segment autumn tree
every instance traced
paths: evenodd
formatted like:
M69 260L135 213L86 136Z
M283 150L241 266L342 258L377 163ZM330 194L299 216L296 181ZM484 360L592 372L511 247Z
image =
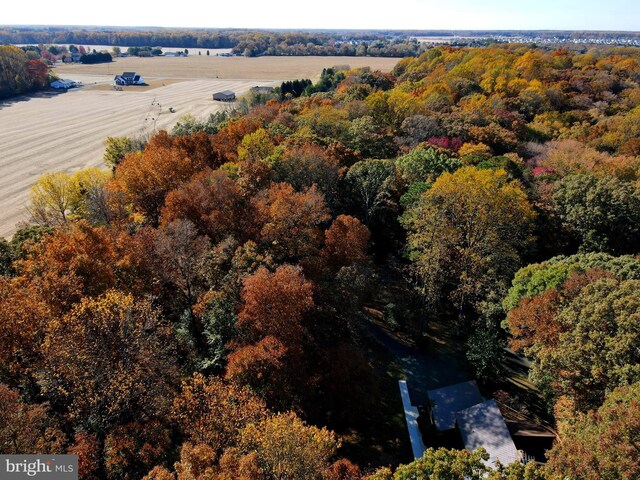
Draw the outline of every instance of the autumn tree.
M171 444L170 431L157 420L146 422L133 422L115 427L110 430L105 438L104 449L105 472L109 478L128 479L140 478L154 466L161 463L168 457Z
M29 383L32 376L38 369L41 361L40 348L44 339L45 331L47 325L52 316L51 311L47 304L34 289L29 287L28 283L19 278L8 278L0 277L0 323L2 327L3 333L0 337L0 368L4 374L11 378L19 379L24 383Z
M358 466L346 459L341 459L336 461L328 468L323 473L323 480L359 480L363 478L360 468Z
M187 220L193 223L201 234L205 234L215 243L222 241L227 235L233 235L239 240L250 238L255 230L252 219L254 212L252 206L246 199L237 185L224 172L205 170L188 182L169 193L162 211L161 224L165 225L179 219Z
M640 297L638 293L640 281L636 280L619 281L615 279L605 278L586 285L572 302L558 313L557 320L565 331L560 334L557 344L544 344L538 348L535 362L531 372L532 379L543 388L550 384L555 397L565 395L574 401L578 409L584 411L589 408L596 408L603 403L606 393L614 389L640 380L640 358L636 347L640 342L639 333L640 317Z
M640 442L640 383L636 382L631 385L615 388L606 398L602 406L573 418L561 418L559 425L559 437L548 454L547 468L551 475L566 478L593 480L605 478L610 479L631 480L640 476L640 462L638 454L638 446Z
M299 259L316 253L321 244L322 236L321 225L330 219L324 196L315 186L301 192L296 192L290 184L280 183L272 186L254 199L255 205L261 220L261 227L259 235L262 242L277 259L287 261Z
M195 174L207 167L206 159L191 152L192 156L183 149L176 147L164 131L151 140L142 152L131 152L118 165L115 172L115 183L125 195L136 211L146 216L151 223L157 223L166 196L168 192L186 182Z
M155 251L159 264L158 268L163 278L170 283L181 294L184 306L192 317L192 306L203 287L203 280L200 266L204 256L210 248L210 243L207 237L199 235L194 225L188 220L178 219L158 230L155 240ZM197 339L200 332L192 330L193 337Z
M286 182L299 191L309 188L315 184L324 195L329 205L334 206L338 189L338 181L342 173L342 169L337 158L325 149L316 144L306 143L302 145L288 145L279 149L270 159L274 173L275 181L280 182Z
M46 454L60 453L66 441L65 436L51 416L48 404L27 404L20 397L18 391L10 388L4 384L0 384L0 411L4 413L0 417L0 453L5 454L24 454L24 452Z
M30 190L30 211L32 217L37 223L54 226L66 224L69 220L69 213L72 203L72 197L70 179L68 174L61 172L55 173L48 173L41 177L37 181Z
M277 268L276 272L270 273L266 268L262 268L252 275L245 278L242 293L242 306L238 318L238 327L244 331L248 341L255 341L268 336L273 336L281 340L289 347L300 347L304 336L304 327L302 323L304 314L313 308L314 304L312 293L313 287L310 281L305 279L300 269L289 265L285 265Z
M176 372L173 331L147 300L137 300L132 296L113 290L94 298L84 298L65 315L49 322L43 347L44 367L41 378L42 391L56 405L65 409L72 422L102 433L111 426L135 418L142 420L149 419L166 411L173 396Z
M587 253L568 256L557 256L543 262L528 265L517 271L512 281L512 285L503 302L504 309L508 311L516 307L523 298L531 298L541 294L552 288L560 287L572 274L585 272L592 269L608 271L621 280L640 279L640 260L630 255L617 257L604 253Z
M325 232L325 243L320 255L324 257L329 264L335 267L342 267L349 266L355 263L363 262L367 259L366 250L370 237L369 229L356 218L346 215L339 215Z
M308 333L303 324L303 316L314 307L312 283L304 278L300 268L287 265L279 267L273 274L263 267L251 275L245 278L242 293L242 304L238 317L237 327L239 331L237 338L232 344L233 353L229 356L226 377L239 384L248 384L272 404L287 405L300 395L299 390L306 381L303 370L303 347L307 341Z
M219 453L226 448L237 444L239 432L250 423L257 422L266 417L267 411L264 402L260 399L247 388L229 384L217 377L205 377L200 374L195 374L183 383L181 393L175 398L173 406L173 416L188 440L200 444L206 444Z
M247 426L241 432L241 449L245 452L256 452L258 464L267 478L293 478L303 480L322 479L322 472L329 467L331 458L341 444L335 434L325 429L307 425L293 413L285 413L270 417L261 421Z
M105 141L104 140L105 152L103 158L105 164L113 169L124 159L127 154L137 150L135 142L130 137L107 137Z
M528 356L534 355L542 345L556 347L562 333L566 332L568 325L562 324L557 317L561 310L567 306L580 292L582 288L589 284L605 278L616 279L615 275L609 270L598 268L594 268L583 271L577 269L560 284L532 297L526 297L521 299L517 306L508 311L507 320L510 336L510 346L515 350L524 350Z
M267 336L256 342L234 350L229 356L225 376L230 381L238 385L247 385L263 399L269 402L269 406L278 408L289 407L298 397L299 392L294 388L301 385L300 377L301 373L300 352L295 350L290 353L282 341L273 336Z
M545 144L542 151L536 158L536 164L547 169L554 175L560 178L573 174L582 174L593 175L597 177L613 176L623 181L636 180L640 164L637 158L618 155L611 155L605 152L601 152L583 143L573 140L551 141Z
M218 469L214 462L217 460L215 449L205 444L198 444L184 443L180 451L180 461L174 464L177 480L211 480L218 479Z
M0 98L5 98L37 90L47 85L49 77L48 68L42 61L30 58L23 49L10 45L4 45L0 47Z
M39 178L30 190L30 201L29 210L33 220L40 225L58 226L67 224L70 220L84 218L94 223L106 223L109 219L109 214L105 197L104 187L110 176L109 172L94 168L87 168L70 175L64 172L48 173Z
M69 448L67 454L78 455L78 475L81 480L90 480L97 479L101 461L101 445L96 435L81 431L74 435L74 439L73 443Z
M116 229L108 229L104 227L91 227L85 222L75 222L69 230L57 229L53 235L47 235L38 243L33 244L27 249L26 258L17 263L18 272L29 280L35 290L48 304L54 312L64 312L73 304L85 296L97 296L112 288L143 294L149 291L153 276L150 267L148 248L141 236L134 237Z
M505 171L479 170L473 167L465 167L452 174L445 173L440 176L431 189L424 193L419 202L404 215L403 222L408 231L409 257L413 264L413 271L420 283L420 287L429 305L437 305L439 301L449 299L458 310L461 318L470 307L477 306L490 290L505 288L507 282L519 266L521 254L531 241L532 224L535 214L519 184L508 180Z

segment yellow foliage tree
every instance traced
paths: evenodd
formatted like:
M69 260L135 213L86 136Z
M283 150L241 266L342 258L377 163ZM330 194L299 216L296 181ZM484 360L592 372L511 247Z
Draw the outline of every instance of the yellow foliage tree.
M267 410L263 401L245 387L238 387L232 384L228 384L216 377L207 378L200 374L196 374L183 383L182 392L175 400L173 407L174 416L187 438L197 443L205 444L219 451L231 446L235 445L239 431L250 423L257 422L266 417Z
M506 284L520 264L520 254L529 244L535 214L519 184L509 180L506 171L480 170L474 167L465 167L452 174L444 173L422 197L419 202L403 216L403 223L409 231L408 244L414 271L421 284L427 301L433 306L448 298L464 317L467 308L473 307L493 289L506 289Z
M96 298L85 298L66 315L49 322L43 347L44 367L40 383L46 396L69 406L69 418L75 423L96 431L103 431L113 425L135 418L144 421L168 410L174 392L173 383L178 374L174 364L175 354L172 329L148 301L137 301L130 295L112 290Z
M29 209L32 217L35 222L43 225L58 226L66 224L71 220L79 218L86 218L91 220L107 217L103 187L111 176L109 172L93 167L78 171L73 174L62 172L47 173L38 179L31 189L29 197L30 203Z
M274 416L255 424L248 425L241 433L241 449L246 452L256 452L257 460L266 478L281 479L312 480L322 479L322 474L330 465L330 460L340 445L339 441L335 434L325 428L321 429L313 426L308 426L294 413L290 412Z

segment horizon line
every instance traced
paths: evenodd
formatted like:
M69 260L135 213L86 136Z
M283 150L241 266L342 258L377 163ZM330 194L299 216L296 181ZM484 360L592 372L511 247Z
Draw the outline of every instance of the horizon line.
M450 29L442 28L406 28L402 29L390 28L342 28L320 27L309 28L301 27L200 27L178 26L136 25L112 25L90 24L0 24L0 28L9 27L17 28L22 27L28 28L41 27L76 28L103 28L136 29L159 29L174 30L178 29L197 30L214 30L279 31L346 32L429 32L433 33L460 32L532 32L543 32L574 33L578 32L591 33L636 33L640 34L640 30L618 30L596 29L565 29L543 28L521 29L523 28L503 29L482 28L474 29L454 28Z

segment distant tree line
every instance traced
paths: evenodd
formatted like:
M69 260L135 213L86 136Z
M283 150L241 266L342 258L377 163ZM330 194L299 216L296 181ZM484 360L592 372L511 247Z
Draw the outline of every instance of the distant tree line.
M127 48L127 54L129 55L143 57L158 56L163 54L162 49L158 47L143 46L141 47L136 46Z
M233 54L248 56L292 56L296 55L315 56L363 56L400 57L417 56L425 49L417 40L410 38L399 38L377 35L372 38L363 38L356 35L335 35L319 33L320 34L259 32L246 34L232 50Z
M112 62L112 56L107 52L95 52L87 54L80 56L80 63L86 64L90 64L105 63Z
M24 27L14 28L6 27L0 30L0 43L9 44L77 44L143 47L150 45L178 48L232 48L234 54L249 56L267 55L272 56L305 55L330 56L377 56L398 57L417 56L425 47L409 36L400 35L398 31L390 35L372 32L261 32L245 30L96 30L84 29L80 31L60 28L30 28Z
M45 88L48 84L50 75L46 64L38 58L34 51L30 55L22 49L11 46L0 46L0 98L7 98L13 96L35 91Z
M275 93L279 95L282 100L289 98L297 98L303 96L309 96L315 93L324 92L328 92L335 89L340 82L345 79L345 73L335 68L327 68L322 71L319 81L314 85L310 79L303 79L283 82L280 87L276 89Z

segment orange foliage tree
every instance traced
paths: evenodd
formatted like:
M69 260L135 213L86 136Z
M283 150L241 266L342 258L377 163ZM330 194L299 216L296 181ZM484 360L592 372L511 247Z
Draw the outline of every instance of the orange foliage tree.
M174 394L174 385L177 375L173 331L147 300L135 300L133 296L116 291L109 291L96 298L84 298L65 315L50 322L43 347L44 370L41 379L42 391L57 404L66 406L70 420L100 433L113 425L135 418L146 420L167 411Z
M49 415L49 409L48 404L41 404L29 405L22 400L17 390L13 390L6 385L0 383L0 428L0 451L4 454L23 454L27 451L31 454L58 453L62 452L66 439L63 433Z
M323 194L314 186L302 192L296 192L292 186L286 183L273 184L273 186L254 199L255 204L263 225L260 232L261 242L279 259L284 261L297 259L317 253L322 239L322 232L319 226L330 219L329 214Z
M31 247L25 260L18 262L18 272L29 280L34 290L48 303L53 312L64 312L84 296L98 296L112 287L141 294L149 291L153 278L149 268L148 249L142 236L134 237L116 229L108 229L104 227L91 227L85 222L77 222L68 230L56 230L53 235L45 237L43 241Z
M238 325L245 333L247 341L256 341L267 336L273 336L281 340L288 347L300 346L304 335L304 329L302 322L304 314L313 308L313 287L310 281L305 279L300 269L289 265L279 267L274 273L270 272L265 268L261 268L254 274L245 278L242 293L242 306L238 318Z
M170 192L167 196L161 217L161 224L165 225L177 219L183 219L191 221L198 229L200 233L208 235L211 240L216 243L221 241L230 234L241 240L250 238L254 230L252 218L254 214L252 206L246 200L236 183L223 172L206 170L187 183Z
M327 263L335 267L344 267L367 260L366 249L370 236L370 230L356 218L348 215L339 215L325 232L325 245L320 254L326 259Z
M12 378L20 378L24 383L38 367L40 360L40 347L44 338L45 329L51 317L51 312L49 306L40 296L24 279L18 278L14 279L0 276L0 322L3 331L0 337L0 361L1 369Z
M153 224L157 223L166 196L168 192L186 182L195 174L207 167L207 160L205 156L198 154L194 154L174 146L165 132L161 132L146 147L143 152L136 152L130 153L117 165L115 173L115 182L135 211L142 214Z
M105 470L108 478L131 479L137 479L146 473L154 466L164 461L169 453L171 442L169 429L156 420L144 423L134 422L112 428L105 438L104 447Z
M268 413L264 403L247 388L229 384L216 377L206 377L200 374L195 374L190 378L184 381L182 387L182 392L175 398L173 406L173 416L187 439L196 443L207 445L219 453L225 448L237 444L239 431L250 423L263 419Z

